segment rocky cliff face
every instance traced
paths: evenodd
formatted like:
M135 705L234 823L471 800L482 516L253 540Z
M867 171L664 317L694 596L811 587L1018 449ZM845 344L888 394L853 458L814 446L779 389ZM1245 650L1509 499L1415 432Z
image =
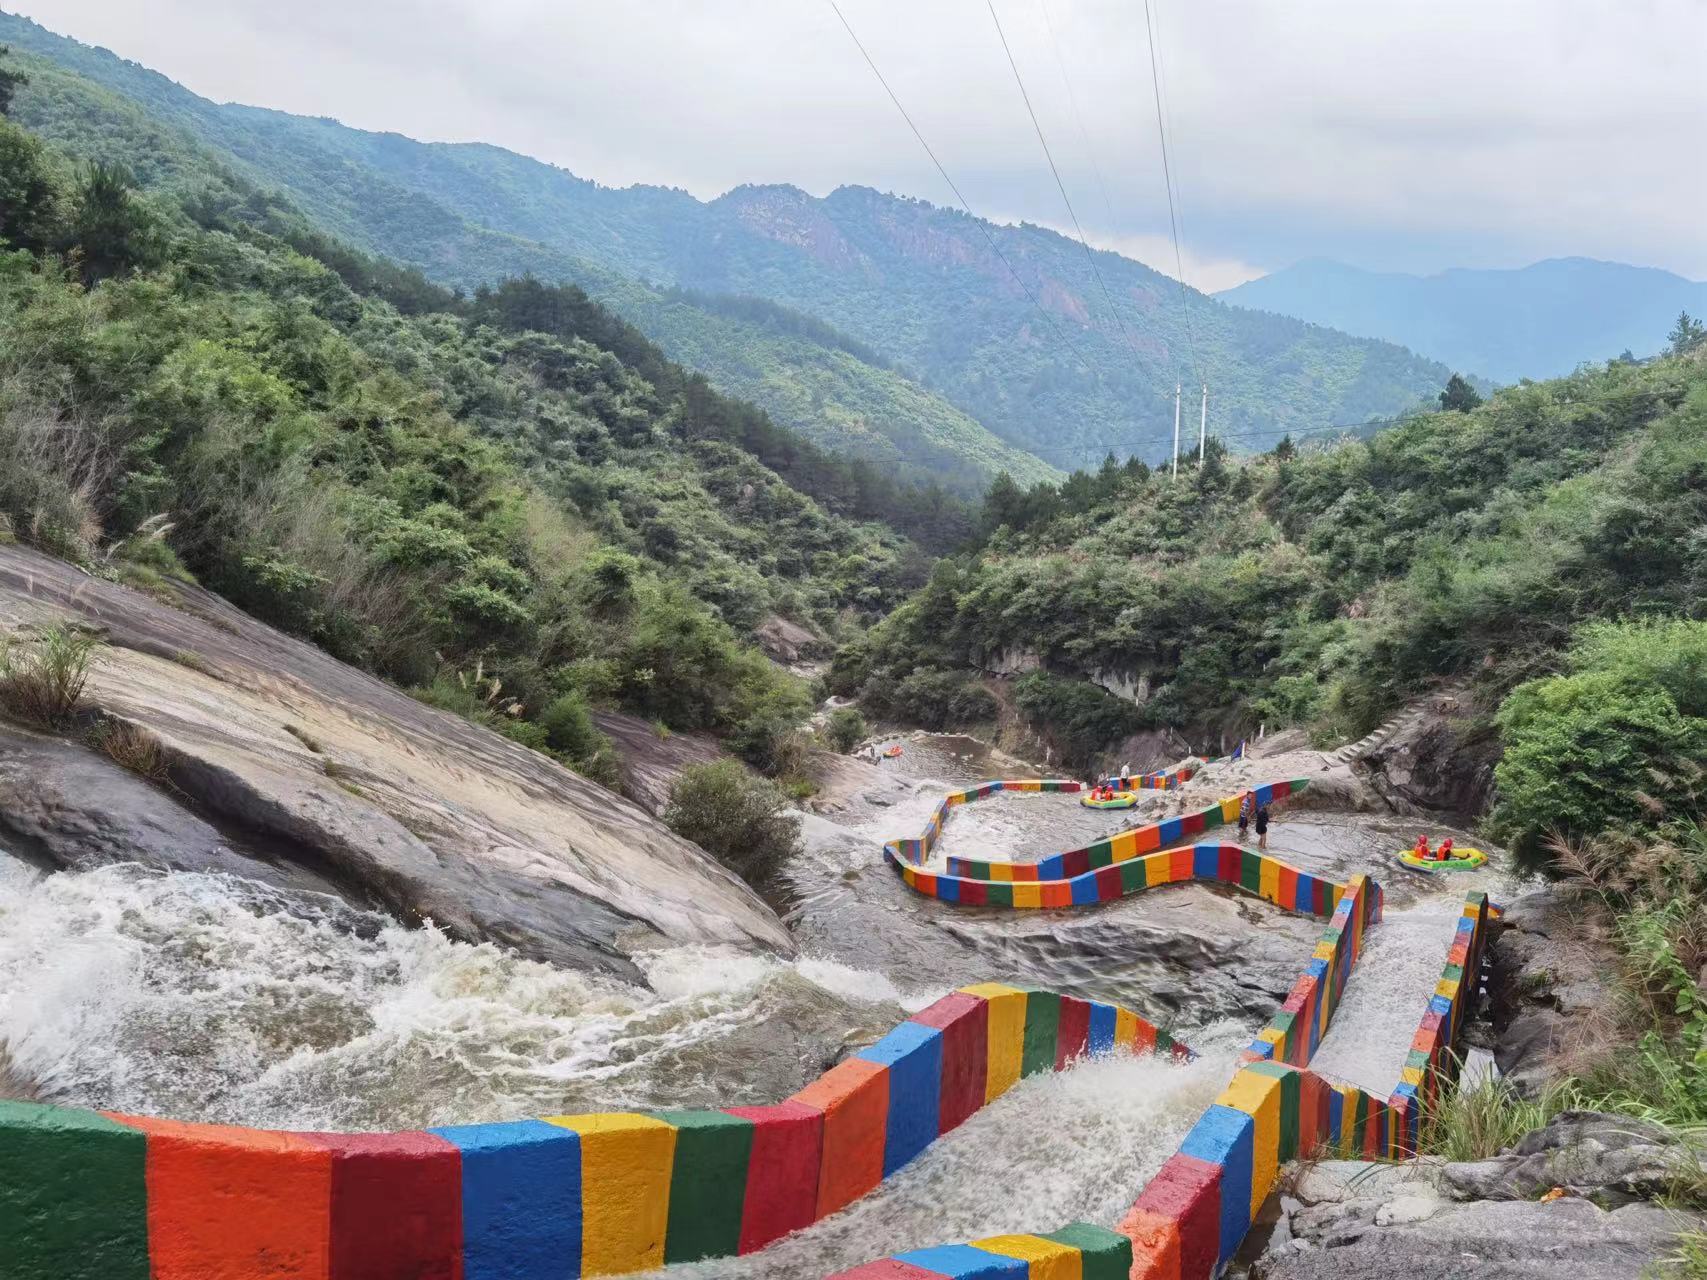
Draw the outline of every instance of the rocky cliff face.
M94 714L133 726L158 744L170 785L146 784L86 748L23 732L0 737L0 841L49 866L81 866L124 858L158 866L214 868L331 889L411 923L430 918L454 937L506 943L529 957L639 977L625 952L651 937L792 951L792 940L775 916L738 878L635 806L503 737L439 711L258 622L204 591L181 589L177 608L19 547L0 547L0 631L19 632L61 620L99 631L107 642L92 672L86 701Z

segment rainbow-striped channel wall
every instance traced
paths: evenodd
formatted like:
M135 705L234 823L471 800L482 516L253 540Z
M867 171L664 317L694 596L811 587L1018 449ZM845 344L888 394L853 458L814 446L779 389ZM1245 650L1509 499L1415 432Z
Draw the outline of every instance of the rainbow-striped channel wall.
M622 1274L673 1263L752 1252L851 1203L1025 1076L1063 1068L1081 1055L1117 1052L1191 1054L1151 1023L1117 1006L998 984L982 984L948 994L782 1103L720 1110L578 1115L397 1133L282 1133L0 1101L0 1275L10 1280L542 1280ZM1080 1224L1058 1234L1065 1240L1126 1239Z
M1357 1088L1333 1083L1306 1069L1362 949L1363 930L1381 918L1380 886L1357 875L1293 993L1244 1056L1244 1065L1146 1187L1113 1233L1126 1247L1106 1245L1094 1273L1087 1262L1082 1274L1143 1280L1212 1280L1228 1266L1287 1161L1325 1155L1367 1159L1399 1159L1416 1153L1420 1121L1455 1067L1452 1045L1474 1005L1490 908L1486 894L1473 892L1466 900L1440 979L1429 999L1399 1082L1385 1101ZM983 1280L996 1277L1035 1280L1062 1274L1014 1258L1043 1258L1057 1234L997 1237L1007 1248L992 1248L992 1240L910 1251L842 1273L835 1280Z
M1324 916L1332 912L1342 888L1234 844L1204 844L1173 849L1180 840L1237 821L1240 796L1227 797L1208 808L1123 832L1104 840L1028 863L949 858L940 874L923 870L952 808L1005 791L1078 791L1082 784L1067 780L990 781L972 790L949 793L918 838L888 841L883 854L909 887L924 895L960 905L992 905L1019 908L1061 908L1096 904L1160 885L1191 880L1215 881L1246 889L1284 907ZM1308 779L1271 782L1252 789L1260 806L1303 792Z

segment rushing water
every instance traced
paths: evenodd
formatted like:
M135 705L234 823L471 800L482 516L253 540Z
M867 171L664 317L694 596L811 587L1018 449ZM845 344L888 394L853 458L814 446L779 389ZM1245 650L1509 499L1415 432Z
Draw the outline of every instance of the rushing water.
M1198 1062L1106 1058L1024 1082L850 1209L751 1258L677 1269L691 1280L768 1280L821 1274L897 1249L1074 1219L1113 1223L1231 1073L1235 1051L1286 995L1322 926L1215 886L1180 885L1079 912L963 909L910 894L880 858L883 839L920 830L946 790L1008 771L972 739L912 739L843 813L804 819L804 851L783 873L786 919L802 953L792 962L717 949L658 946L636 956L648 988L522 960L496 946L455 943L432 928L410 929L330 897L218 875L158 873L129 865L47 876L0 852L0 1078L68 1104L282 1128L401 1128L583 1110L734 1105L777 1101L944 991L975 981L1012 980L1127 1004L1194 1046ZM1390 1088L1444 952L1468 876L1431 879L1398 871L1390 856L1416 836L1405 822L1280 811L1270 836L1273 853L1334 879L1370 870L1388 886L1389 923L1375 933L1323 1052L1325 1068L1380 1092ZM1037 858L1219 797L1208 788L1146 796L1133 811L1089 811L1069 795L1011 794L955 809L942 852Z

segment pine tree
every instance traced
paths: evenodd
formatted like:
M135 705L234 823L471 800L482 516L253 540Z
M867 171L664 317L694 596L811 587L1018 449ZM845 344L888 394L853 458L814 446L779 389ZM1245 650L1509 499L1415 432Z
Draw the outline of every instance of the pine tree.
M1439 394L1439 401L1443 411L1467 412L1481 405L1483 401L1472 385L1458 373L1452 373L1446 388Z

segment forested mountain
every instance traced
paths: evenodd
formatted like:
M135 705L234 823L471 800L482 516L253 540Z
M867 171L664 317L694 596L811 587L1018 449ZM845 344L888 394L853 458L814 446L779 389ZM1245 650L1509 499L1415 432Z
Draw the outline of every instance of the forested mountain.
M1693 350L1642 365L1613 361L1561 379L1506 388L1472 411L1419 415L1370 437L1275 451L1235 464L1217 444L1172 481L1164 470L1107 467L1058 487L993 486L985 510L986 540L978 553L940 561L928 587L836 657L831 686L872 706L949 722L974 673L1025 655L1043 667L1014 686L1019 704L1076 764L1139 726L1176 727L1200 743L1269 726L1308 725L1332 742L1357 737L1433 677L1470 675L1491 689L1487 705L1525 678L1555 670L1575 626L1599 619L1703 616L1707 594L1707 342L1694 335ZM1097 689L1096 678L1144 697L1141 707Z
M621 706L675 728L714 728L762 767L805 712L804 689L747 643L763 617L776 612L834 634L856 617L876 618L925 580L930 557L895 526L946 547L971 534L966 510L939 491L905 490L870 466L821 451L667 359L646 337L572 286L512 278L461 296L328 237L277 196L260 190L117 99L90 115L83 154L119 155L155 183L143 193L116 164L78 160L4 117L7 106L112 96L72 75L0 58L0 394L0 540L21 539L146 590L189 574L253 614L594 773L606 767L588 706Z
M523 273L578 283L645 329L670 356L703 371L728 393L746 397L809 438L885 467L894 477L916 483L936 482L974 498L1001 469L1032 482L1060 477L1054 468L997 438L967 414L871 349L824 323L759 300L687 295L575 256L571 250L486 228L479 199L461 210L422 190L403 185L360 149L339 145L345 138L386 140L321 121L301 121L305 134L293 137L271 113L211 104L152 71L47 32L24 19L0 13L0 42L9 42L33 81L16 106L18 119L75 155L128 165L144 186L180 187L186 177L184 151L200 151L265 189L282 191L321 226L355 246L420 268L436 281L464 288Z
M1367 271L1330 260L1305 261L1216 295L1226 303L1295 317L1355 334L1399 343L1453 367L1506 383L1564 375L1584 361L1601 361L1628 351L1641 358L1660 352L1680 311L1707 314L1707 286L1666 271L1581 258L1545 260L1517 270L1454 269L1428 276Z
M1108 453L1159 456L1171 434L1174 384L1209 380L1214 424L1226 437L1261 446L1285 433L1387 416L1432 398L1450 371L1399 348L1280 317L1227 308L1193 292L1183 309L1176 284L1145 266L1106 252L1096 255L1111 307L1077 244L1041 227L979 227L967 215L861 188L841 188L820 200L790 187L742 187L708 203L659 187L613 190L493 146L429 144L348 129L332 121L207 102L151 72L14 18L3 18L0 38L72 67L140 104L149 119L184 129L257 181L282 188L323 226L367 249L418 266L437 281L464 286L522 271L577 281L643 327L672 354L701 364L790 423L825 432L838 420L858 420L858 439L884 438L906 459L933 466L944 456L996 459L984 474L1008 465L975 425L1060 467L1094 464ZM913 383L804 332L758 344L750 326L728 324L727 314L660 294L660 287L766 299L830 325L919 379ZM30 124L71 144L80 130L76 104L38 100L20 105Z

